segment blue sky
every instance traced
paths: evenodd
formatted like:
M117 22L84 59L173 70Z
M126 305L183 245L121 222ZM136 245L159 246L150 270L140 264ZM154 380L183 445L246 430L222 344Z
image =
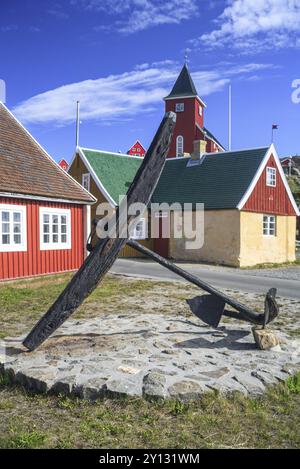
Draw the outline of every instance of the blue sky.
M62 157L70 160L75 148L75 116L77 99L81 100L81 117L80 144L87 147L126 152L133 142L139 138L147 148L164 112L163 96L168 94L182 66L186 49L188 49L189 67L200 95L207 104L205 124L226 147L228 143L228 85L233 84L233 148L248 148L270 144L272 122L280 125L274 139L280 156L300 153L299 123L300 105L292 102L292 82L300 77L300 0L52 0L0 0L0 79L5 80L7 91L6 104L57 161Z

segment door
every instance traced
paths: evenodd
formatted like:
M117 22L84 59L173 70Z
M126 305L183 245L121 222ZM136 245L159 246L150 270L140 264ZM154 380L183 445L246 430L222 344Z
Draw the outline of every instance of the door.
M155 221L157 224L157 232L155 237L153 241L153 248L155 252L163 257L168 258L169 256L169 219L168 212L156 212L155 215Z

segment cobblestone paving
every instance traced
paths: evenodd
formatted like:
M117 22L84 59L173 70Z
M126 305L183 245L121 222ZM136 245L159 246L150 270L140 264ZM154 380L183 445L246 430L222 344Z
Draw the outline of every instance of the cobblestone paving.
M29 354L21 346L22 338L5 340L0 347L0 368L16 382L33 391L74 394L91 400L104 395L109 396L125 395L166 398L171 397L185 400L196 399L204 392L216 390L226 393L236 391L251 395L258 395L265 391L266 386L286 379L300 369L300 321L299 302L280 298L281 314L271 329L276 330L283 343L270 351L260 351L255 347L250 325L237 321L225 319L218 329L209 328L185 310L172 312L159 312L159 300L156 312L138 314L138 308L121 314L102 314L91 319L70 320L61 327L57 333L35 352ZM228 291L238 299L259 310L264 298L259 295Z

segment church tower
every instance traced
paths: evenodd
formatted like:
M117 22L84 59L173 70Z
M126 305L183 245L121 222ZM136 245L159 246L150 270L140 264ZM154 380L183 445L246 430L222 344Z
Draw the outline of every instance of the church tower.
M165 102L165 108L166 112L172 111L176 113L177 119L175 128L169 151L168 158L180 157L189 155L194 153L196 149L201 147L201 151L213 152L225 150L220 143L213 138L213 135L204 128L204 114L206 105L199 96L187 66L185 63L176 81L170 94L164 98Z

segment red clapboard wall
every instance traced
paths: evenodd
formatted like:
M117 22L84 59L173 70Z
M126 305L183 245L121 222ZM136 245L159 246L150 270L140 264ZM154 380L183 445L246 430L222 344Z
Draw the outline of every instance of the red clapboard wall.
M0 204L9 204L27 206L27 252L0 252L0 280L6 280L38 275L63 272L78 269L84 260L84 209L82 205L35 201L20 199L0 197ZM71 209L71 238L72 240L71 249L42 251L40 249L39 207L46 207L67 209Z
M295 216L295 211L290 200L283 182L280 175L273 155L271 155L265 168L248 200L242 210L263 213L267 213L281 215L288 215ZM266 167L272 167L277 168L277 176L276 187L270 187L266 185Z

